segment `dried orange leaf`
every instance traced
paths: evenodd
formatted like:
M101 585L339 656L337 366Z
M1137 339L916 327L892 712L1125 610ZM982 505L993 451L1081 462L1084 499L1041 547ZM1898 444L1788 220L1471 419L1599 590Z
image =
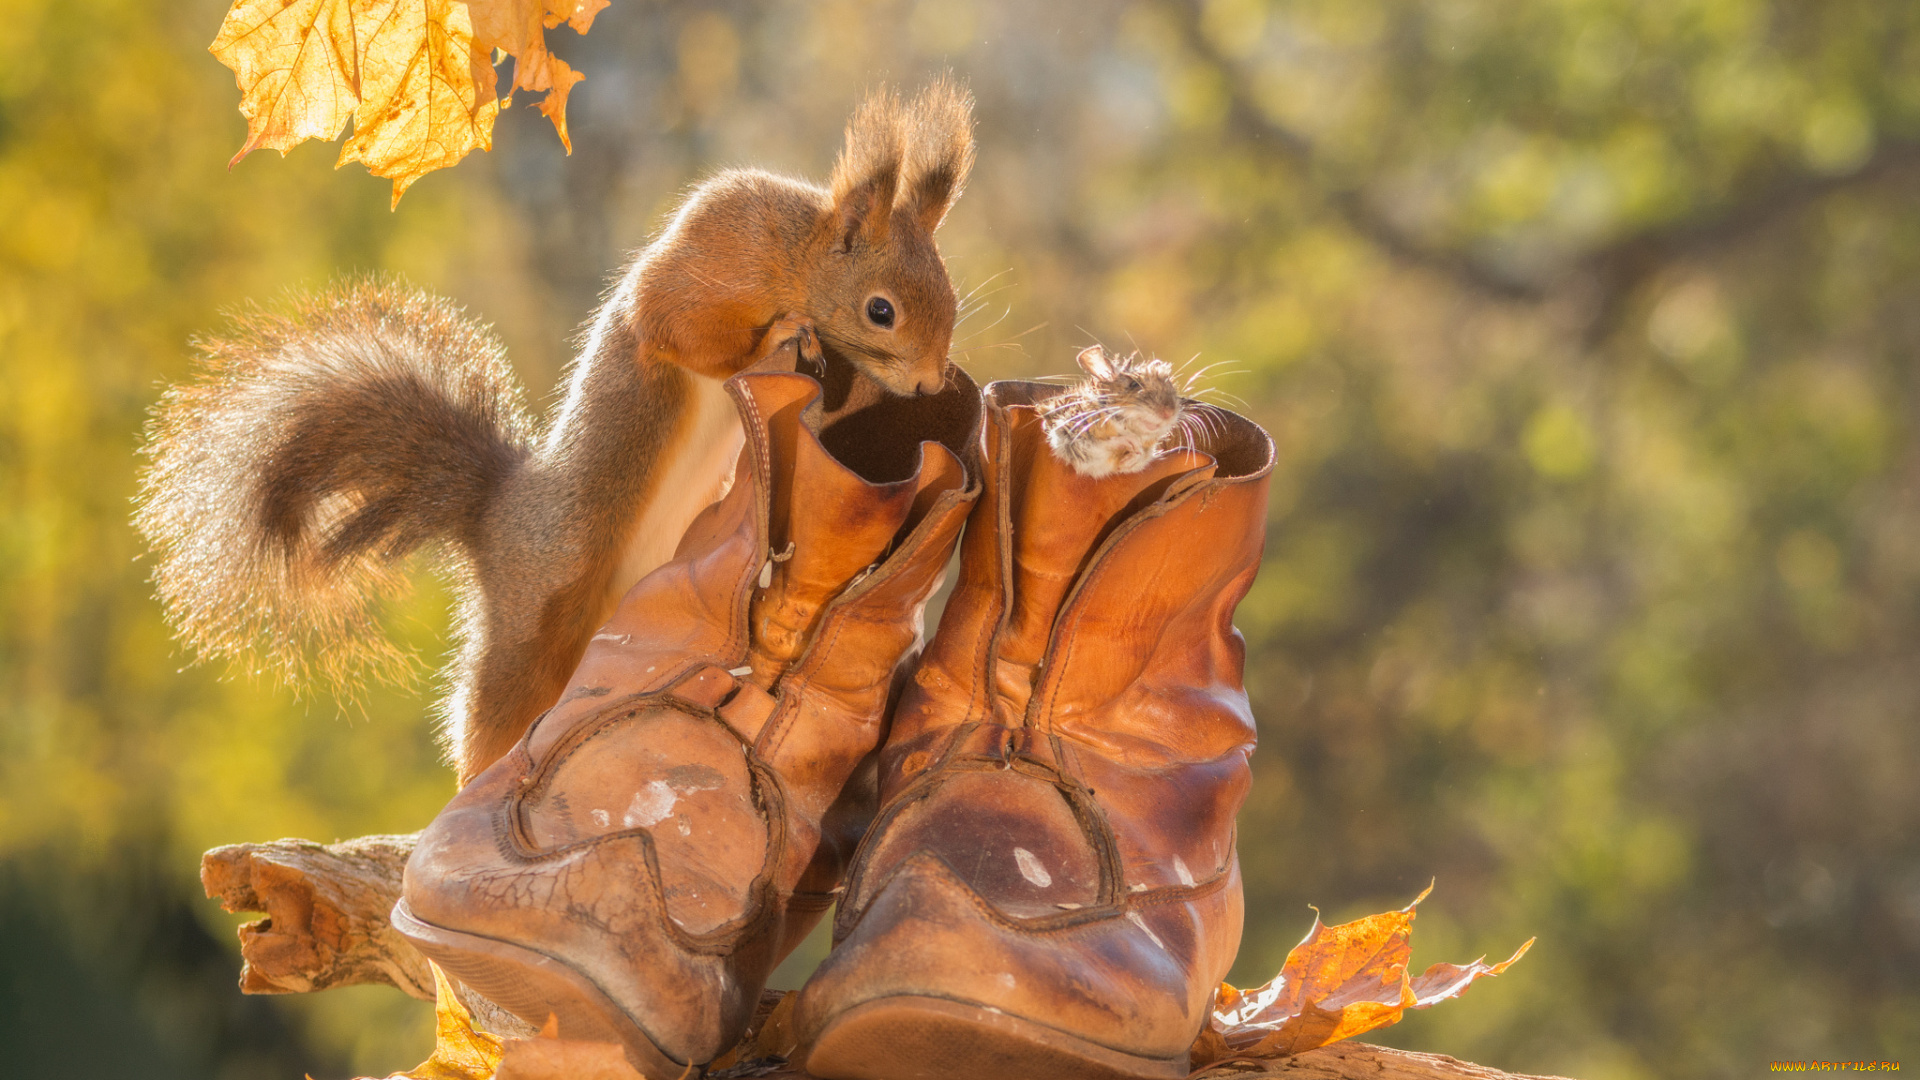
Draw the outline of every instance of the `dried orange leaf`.
M474 1028L470 1014L459 1001L444 973L430 962L436 986L436 1033L434 1050L427 1060L409 1071L390 1075L386 1080L491 1080L502 1056L502 1039Z
M1525 954L1536 939L1530 937L1507 960L1491 965L1484 964L1484 957L1464 966L1444 963L1432 965L1421 975L1411 980L1411 988L1417 999L1411 1007L1425 1008L1444 1000L1459 996L1474 981L1484 975L1499 975Z
M496 49L516 58L512 89L547 92L538 108L552 120L568 153L572 150L564 113L568 95L583 76L547 51L544 34L564 22L583 34L609 0L236 0L209 51L235 72L250 133L234 162L262 146L284 151L307 138L333 139L352 117L354 129L336 164L360 160L376 175L392 179L395 205L409 185L429 171L453 165L474 149L489 149L493 124L502 106L493 59Z
M1502 973L1532 946L1532 938L1506 961L1490 966L1478 960L1466 965L1436 964L1414 980L1407 976L1412 921L1418 904L1431 892L1431 886L1405 908L1328 928L1317 918L1305 939L1288 956L1278 977L1263 986L1242 992L1223 983L1209 1024L1194 1045L1193 1061L1197 1067L1228 1058L1276 1058L1295 1054L1398 1022L1407 1008L1423 1008L1460 994L1478 977Z

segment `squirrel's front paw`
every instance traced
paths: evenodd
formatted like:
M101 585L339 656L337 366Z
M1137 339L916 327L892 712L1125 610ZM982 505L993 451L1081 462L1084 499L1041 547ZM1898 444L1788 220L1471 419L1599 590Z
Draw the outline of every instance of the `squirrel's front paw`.
M824 371L824 359L812 321L801 313L789 312L771 324L763 336L756 359L756 365L792 348L792 358L781 365L791 364L797 370L801 364L809 365L817 371Z

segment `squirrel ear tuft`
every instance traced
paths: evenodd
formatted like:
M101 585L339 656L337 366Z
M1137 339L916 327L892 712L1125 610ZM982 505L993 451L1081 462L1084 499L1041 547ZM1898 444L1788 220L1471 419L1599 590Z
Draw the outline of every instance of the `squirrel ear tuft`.
M904 205L922 227L930 233L936 230L963 189L974 162L973 98L965 86L946 73L927 85L906 108L904 124L907 153Z
M858 240L877 247L886 240L905 155L906 127L905 111L897 95L882 87L858 107L846 126L844 148L833 169L830 186L840 251L849 251Z

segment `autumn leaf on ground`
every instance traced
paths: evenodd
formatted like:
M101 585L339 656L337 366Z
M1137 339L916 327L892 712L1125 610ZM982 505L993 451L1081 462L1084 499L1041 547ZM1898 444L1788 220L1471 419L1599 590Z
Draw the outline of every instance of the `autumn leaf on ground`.
M553 122L568 153L572 150L564 113L568 94L584 77L546 50L545 31L565 23L584 34L609 0L236 0L209 51L235 72L249 129L247 140L230 165L259 147L285 151L307 138L334 139L352 118L354 129L335 166L360 160L376 175L392 179L395 206L408 186L425 173L455 164L474 148L489 149L494 120L516 89L547 93L537 108ZM500 99L494 65L495 49L515 58L514 76L505 99Z
M459 1001L444 973L430 962L436 986L436 1026L434 1050L427 1060L409 1071L390 1075L386 1080L491 1080L502 1057L503 1040L497 1036L475 1029L470 1014Z
M1502 973L1532 947L1531 938L1504 962L1488 966L1480 959L1466 965L1436 964L1417 977L1408 978L1411 929L1417 905L1431 892L1431 886L1405 908L1328 928L1317 918L1305 939L1288 956L1279 975L1266 985L1243 992L1222 984L1211 1019L1193 1048L1193 1066L1201 1067L1229 1058L1276 1058L1296 1054L1397 1022L1407 1008L1424 1008L1461 994L1476 978Z

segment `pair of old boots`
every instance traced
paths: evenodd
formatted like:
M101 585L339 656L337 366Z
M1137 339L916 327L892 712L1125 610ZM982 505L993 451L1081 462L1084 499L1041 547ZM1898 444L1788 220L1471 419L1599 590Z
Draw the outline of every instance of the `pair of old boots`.
M562 1037L617 1042L650 1078L695 1073L739 1040L771 971L837 900L833 951L799 995L793 1017L799 1063L819 1077L1178 1077L1239 939L1242 909L1233 831L1255 735L1242 686L1243 646L1230 618L1258 567L1272 441L1251 421L1215 411L1198 448L1164 451L1140 474L1085 479L1050 453L1033 403L1060 388L1002 381L981 392L961 374L938 396L885 401L822 428L818 385L801 374L751 372L729 382L747 436L733 488L693 523L673 560L637 584L593 641L563 697L507 756L466 786L425 833L409 865L394 925L470 988L536 1025L555 1017ZM966 525L958 582L925 655L917 655L922 611Z

